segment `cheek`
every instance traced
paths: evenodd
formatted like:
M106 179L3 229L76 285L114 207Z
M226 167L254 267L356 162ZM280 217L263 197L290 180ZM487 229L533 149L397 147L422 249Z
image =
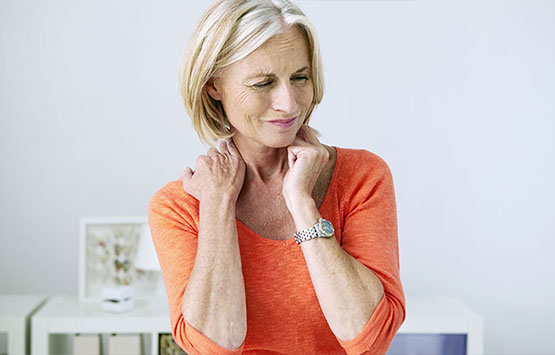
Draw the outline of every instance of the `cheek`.
M247 92L243 91L239 91L237 95L234 99L234 106L240 111L244 111L250 106L252 99L253 99L251 94Z
M301 89L299 93L299 102L301 102L306 106L310 105L313 99L314 94L312 85L307 85Z
M231 124L235 127L241 130L249 130L256 129L266 114L270 105L270 100L268 95L246 92L239 92L233 99L226 103L231 105L228 115Z
M271 96L266 94L262 93L260 94L254 94L249 97L244 103L244 112L255 117L252 118L259 118L267 113L271 106Z
M231 96L227 97L224 103L224 107L229 117L233 120L238 120L244 119L244 116L252 114L252 109L253 105L256 101L256 97L254 97L251 93L244 91L238 91L236 95Z

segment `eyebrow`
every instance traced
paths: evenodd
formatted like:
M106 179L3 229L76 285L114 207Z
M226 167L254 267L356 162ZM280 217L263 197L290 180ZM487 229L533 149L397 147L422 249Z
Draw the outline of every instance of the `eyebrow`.
M246 78L245 80L250 80L255 78L264 77L268 77L276 75L272 73L267 71L263 71L265 72L259 72L251 75ZM307 66L305 66L299 69L295 72L292 74L296 74L304 71L310 68Z

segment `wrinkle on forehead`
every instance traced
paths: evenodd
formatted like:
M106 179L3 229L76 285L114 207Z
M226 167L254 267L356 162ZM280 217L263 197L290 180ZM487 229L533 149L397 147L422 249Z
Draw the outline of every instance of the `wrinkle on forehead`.
M292 47L297 44L298 39L302 39L307 45L307 40L304 31L297 25L282 27L282 32L273 36L266 41L259 49L265 49L273 44L277 45L279 49L284 48Z
M260 47L244 59L249 62L248 71L251 73L258 71L269 71L272 69L280 68L282 69L289 64L295 66L289 69L292 73L304 66L311 67L308 41L302 29L297 26L287 28L286 32L281 33L272 37L268 40Z

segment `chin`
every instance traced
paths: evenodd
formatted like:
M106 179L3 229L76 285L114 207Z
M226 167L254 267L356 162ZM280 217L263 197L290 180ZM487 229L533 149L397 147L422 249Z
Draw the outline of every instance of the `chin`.
M266 146L274 148L283 148L292 145L296 137L296 132L295 130L295 135L280 135L282 136L277 135L273 137L265 142L264 143Z
M284 148L290 146L293 142L293 140L285 142L286 141L280 141L264 142L264 145L271 148L276 148L276 149L280 148Z

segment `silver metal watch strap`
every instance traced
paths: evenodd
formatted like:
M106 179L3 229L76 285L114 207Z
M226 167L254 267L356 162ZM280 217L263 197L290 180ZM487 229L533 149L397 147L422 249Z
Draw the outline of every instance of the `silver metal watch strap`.
M316 229L316 225L315 225L311 227L300 231L295 233L294 236L297 244L299 244L308 240L319 237Z

